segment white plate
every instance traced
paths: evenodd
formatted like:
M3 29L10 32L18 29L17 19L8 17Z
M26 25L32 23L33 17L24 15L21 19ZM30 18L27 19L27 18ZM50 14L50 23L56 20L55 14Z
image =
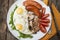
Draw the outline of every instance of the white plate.
M49 30L51 26L51 19L52 21L51 15L49 7L45 5L42 1L38 0L34 0L38 2L42 5L42 6L46 8L46 13L45 11L46 15L48 12L50 15L48 18L49 19L50 19L49 27L45 28L47 29L47 32L45 33L40 32L42 31L37 32L37 34L33 34L33 36L32 34L33 38L18 38L19 34L16 30L12 30L11 26L9 25L10 17L11 12L13 11L16 5L21 6L21 4L24 3L22 2L26 0L19 0L15 2L10 8L7 15L7 23L9 31L13 34L12 35L16 37L17 39L22 40L36 40L40 39L44 36L46 35Z

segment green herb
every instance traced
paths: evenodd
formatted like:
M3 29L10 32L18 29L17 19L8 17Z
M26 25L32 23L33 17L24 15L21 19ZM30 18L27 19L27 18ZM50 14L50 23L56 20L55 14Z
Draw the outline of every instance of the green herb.
M14 12L13 10L10 17L10 21L9 24L11 24L11 27L14 31L16 29L14 24L13 21L13 17L14 13L18 6L16 4L15 10L14 8Z
M22 38L31 38L34 37L29 34L24 34L19 31L18 31L20 35L20 36L17 37Z
M16 29L14 23L13 22L13 18L14 12L12 12L11 15L9 24L11 24L11 27L14 31Z
M14 10L14 11L18 8L17 4Z

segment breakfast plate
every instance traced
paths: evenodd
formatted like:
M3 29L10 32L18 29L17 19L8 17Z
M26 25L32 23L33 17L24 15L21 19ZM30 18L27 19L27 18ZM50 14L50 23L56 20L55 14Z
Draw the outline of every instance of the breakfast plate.
M9 31L12 33L13 36L15 36L18 40L38 40L45 36L49 30L51 26L51 20L53 19L51 18L51 12L50 12L50 8L47 6L41 1L40 0L34 0L30 6L29 2L26 2L26 0L18 0L10 8L7 15L7 25L8 25L8 29L9 29ZM39 4L38 6L35 3ZM25 5L29 4L28 6ZM40 8L39 8L39 5L40 5ZM46 16L46 15L48 15ZM30 2L31 3L31 2ZM35 5L34 5L35 4Z

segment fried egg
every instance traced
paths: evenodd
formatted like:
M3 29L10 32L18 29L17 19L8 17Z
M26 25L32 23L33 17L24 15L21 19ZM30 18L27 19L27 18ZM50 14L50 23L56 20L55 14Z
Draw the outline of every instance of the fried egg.
M29 34L33 33L29 31L28 26L28 20L27 11L24 6L20 6L15 10L13 18L14 24L16 28L16 29L25 34Z

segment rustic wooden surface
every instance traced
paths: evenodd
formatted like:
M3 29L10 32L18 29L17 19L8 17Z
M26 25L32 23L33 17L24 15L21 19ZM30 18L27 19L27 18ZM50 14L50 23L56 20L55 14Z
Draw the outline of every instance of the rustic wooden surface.
M9 7L17 0L0 0L0 40L17 40L10 32L7 27L6 20L7 14ZM56 6L59 11L60 11L60 0L55 1L57 0L52 0L53 2Z

